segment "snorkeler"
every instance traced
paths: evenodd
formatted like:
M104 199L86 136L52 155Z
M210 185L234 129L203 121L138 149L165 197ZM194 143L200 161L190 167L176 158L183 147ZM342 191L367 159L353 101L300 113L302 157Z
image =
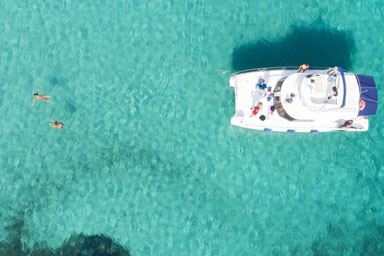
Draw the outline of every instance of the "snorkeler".
M35 100L38 99L43 101L50 102L49 100L48 100L44 98L48 98L46 97L50 98L53 96L43 95L39 95L38 92L39 92L41 88L40 87L34 95L34 99L32 105L33 106L34 106Z
M51 123L49 124L52 128L56 128L55 127L59 129L59 130L63 128L63 123L59 123L58 121L52 119L53 123L52 125Z

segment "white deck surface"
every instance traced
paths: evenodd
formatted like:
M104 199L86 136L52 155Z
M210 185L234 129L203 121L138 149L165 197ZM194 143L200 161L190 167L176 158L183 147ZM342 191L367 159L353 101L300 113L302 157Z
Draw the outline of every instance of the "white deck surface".
M354 74L350 73L345 73L345 78L347 86L345 101L345 106L340 108L344 100L344 88L341 76L338 76L337 81L328 81L328 76L325 70L310 70L303 73L298 73L294 70L273 70L269 71L255 71L232 76L230 80L230 86L235 87L236 107L235 114L231 121L233 125L254 129L264 130L266 128L275 131L281 131L294 130L297 132L308 132L315 130L320 132L337 130L362 131L368 129L368 118L357 117L358 112L359 88ZM276 109L273 114L270 109L276 102L273 98L268 101L267 96L267 91L256 88L256 84L260 78L264 79L267 86L274 90L278 81L286 77L280 91L273 96L280 96L281 104L288 115L296 120L292 121L280 116ZM260 102L264 105L256 116L253 116L251 108ZM337 128L346 121L353 118L354 122L351 128ZM338 95L327 101L327 97L331 95L332 91L332 87L337 87ZM294 95L292 103L285 102L286 100L293 93ZM259 119L262 114L267 118L264 122Z

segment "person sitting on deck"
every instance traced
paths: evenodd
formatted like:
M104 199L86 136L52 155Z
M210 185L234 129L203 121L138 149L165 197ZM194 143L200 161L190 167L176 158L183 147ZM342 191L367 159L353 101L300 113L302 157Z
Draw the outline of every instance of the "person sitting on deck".
M304 73L308 68L309 70L309 64L303 64L299 66L299 68L297 72L298 73L302 71Z
M292 103L293 101L294 96L295 98L295 94L294 93L290 93L292 94L288 95L285 101L287 103Z
M332 87L332 91L330 96L328 96L326 101L324 101L324 103L328 103L328 102L332 97L336 97L338 96L338 92L336 87Z
M338 92L336 87L333 87L332 89L332 93L331 94L328 98L328 100L332 98L332 97L336 97L338 94Z
M330 77L331 76L334 74L336 74L338 71L338 67L336 66L332 68L329 68L327 71L327 73Z
M334 72L332 75L331 74L327 80L330 82L335 81L337 78L337 76Z
M275 109L282 108L283 108L282 104L280 103L278 104L276 104L270 107L270 112L271 110L270 114L273 115L273 114L275 110Z
M259 78L257 85L256 83L256 88L263 90L265 90L267 86L265 83L265 80L263 78Z
M268 87L267 90L267 99L269 102L272 98L273 100L274 94L272 91L272 87Z
M259 102L258 105L251 108L252 112L252 115L250 116L256 116L258 113L263 107L263 103L261 102Z

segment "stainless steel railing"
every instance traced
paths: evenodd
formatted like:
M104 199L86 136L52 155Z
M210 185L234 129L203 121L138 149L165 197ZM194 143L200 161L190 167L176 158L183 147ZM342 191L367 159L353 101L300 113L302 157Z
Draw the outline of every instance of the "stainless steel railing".
M300 67L296 66L286 66L284 67L266 67L249 69L238 71L231 74L231 75L235 75L249 72L258 71L266 71L283 69L284 70L296 70ZM308 70L315 70L313 69L320 70L326 70L330 68L331 67L322 67L310 66ZM344 72L347 72L347 70L344 70Z

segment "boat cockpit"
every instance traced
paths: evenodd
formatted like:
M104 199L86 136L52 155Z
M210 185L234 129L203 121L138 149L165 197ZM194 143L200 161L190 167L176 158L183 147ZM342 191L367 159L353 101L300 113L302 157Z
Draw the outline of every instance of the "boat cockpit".
M274 106L280 116L290 121L299 120L312 120L319 114L329 111L340 109L342 106L344 94L343 80L339 72L330 73L325 70L319 72L295 73L282 78L277 82L273 90L274 96Z

